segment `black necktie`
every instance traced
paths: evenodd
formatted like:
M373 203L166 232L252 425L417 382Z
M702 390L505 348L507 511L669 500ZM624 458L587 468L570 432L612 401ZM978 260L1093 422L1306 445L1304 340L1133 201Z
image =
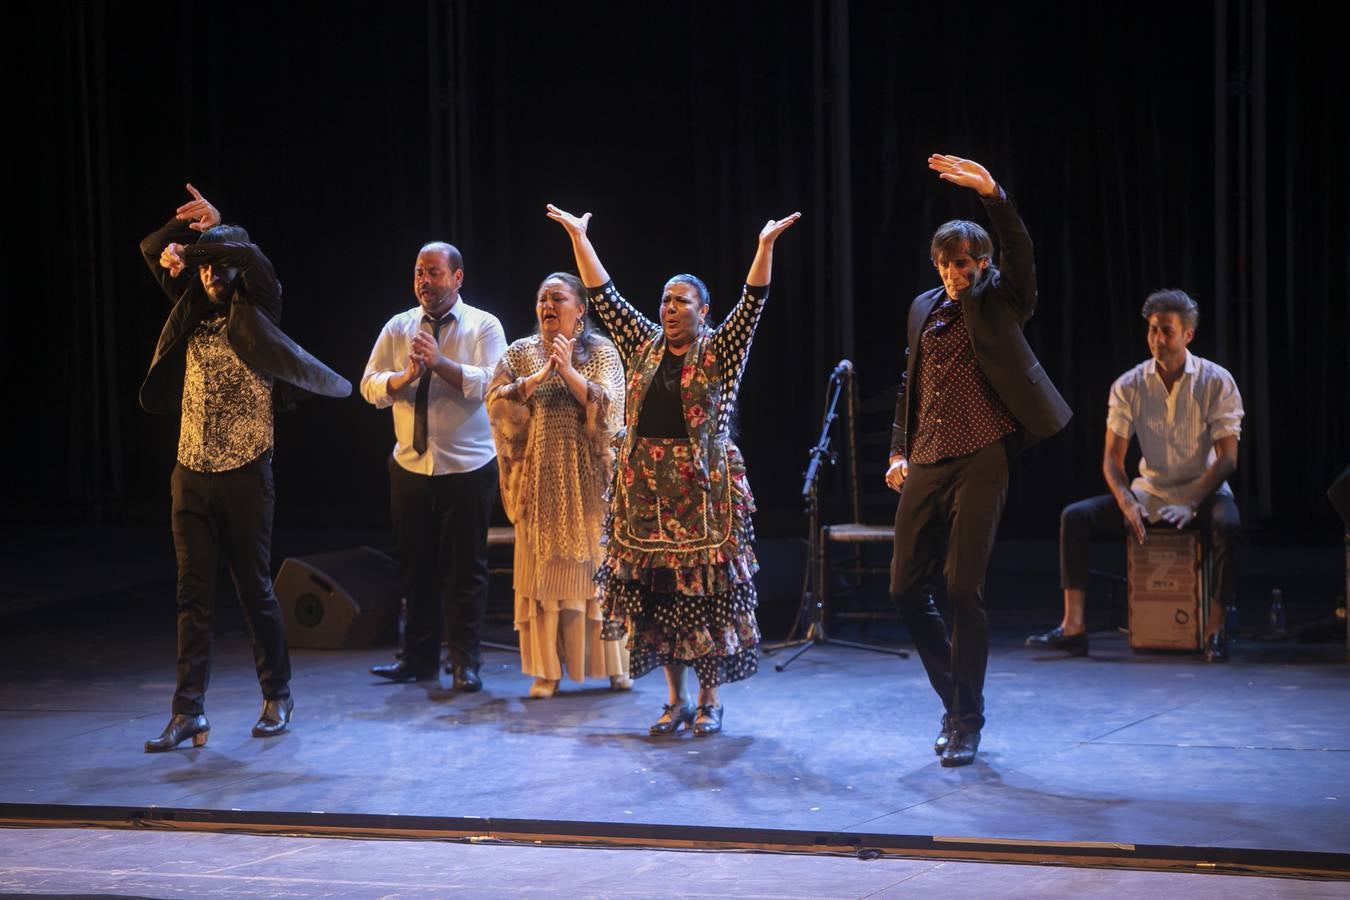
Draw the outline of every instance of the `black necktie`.
M415 402L415 410L413 447L419 455L426 452L427 446L429 392L433 373L428 370L419 379ZM435 320L428 316L424 316L422 321L431 323L433 339L439 344L439 332L443 322L452 321L449 315L439 320Z

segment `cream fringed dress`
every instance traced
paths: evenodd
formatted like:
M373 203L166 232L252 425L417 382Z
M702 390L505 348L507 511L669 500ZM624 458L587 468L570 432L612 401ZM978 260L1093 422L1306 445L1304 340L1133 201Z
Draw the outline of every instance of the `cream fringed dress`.
M623 421L624 369L613 343L597 337L586 361L574 360L574 367L589 383L587 404L578 404L560 375L548 379L522 404L517 380L541 370L549 357L541 338L536 335L513 342L501 359L488 390L487 406L498 453L503 503L515 530L514 565L515 627L519 634L522 672L542 679L561 680L564 670L570 679L627 675L627 654L619 642L601 640L602 606L593 577L603 558L600 541L607 505L604 495L611 469L611 438Z

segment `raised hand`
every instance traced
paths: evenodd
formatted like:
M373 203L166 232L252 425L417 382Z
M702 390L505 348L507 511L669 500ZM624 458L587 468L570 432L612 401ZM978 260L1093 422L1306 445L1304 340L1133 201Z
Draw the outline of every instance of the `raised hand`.
M997 193L997 183L985 168L977 162L950 155L934 154L929 157L928 164L929 168L939 173L941 179L963 187L971 188L982 196L989 197Z
M776 220L772 219L768 220L759 233L757 250L745 281L746 285L764 286L769 284L772 270L773 252L775 240L801 217L800 212L795 212L784 218Z
M763 245L771 245L783 232L797 221L801 216L801 212L795 212L784 218L777 220L770 219L761 230L759 236L759 242Z
M560 209L552 204L546 204L546 215L551 219L560 223L569 234L575 237L584 236L587 232L592 213L588 212L579 217Z
M562 225L568 234L572 244L581 280L589 288L599 287L609 281L609 276L587 234L591 213L588 212L579 217L563 210L550 203L546 205L547 216Z
M194 199L178 207L176 211L176 219L190 222L189 227L193 230L200 232L204 231L220 223L221 219L219 211L189 182L186 187Z
M167 269L172 277L178 277L185 267L185 263L181 256L183 245L176 243L170 243L162 250L159 260L161 267Z

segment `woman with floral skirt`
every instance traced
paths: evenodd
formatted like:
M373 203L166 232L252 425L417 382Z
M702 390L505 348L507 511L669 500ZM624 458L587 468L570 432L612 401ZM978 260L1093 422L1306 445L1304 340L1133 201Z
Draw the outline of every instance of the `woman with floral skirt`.
M670 698L650 733L669 734L690 726L697 737L721 732L723 709L718 697L719 685L749 677L757 671L759 634L755 613L757 599L752 577L758 567L752 547L754 503L740 452L730 437L730 424L752 339L768 294L774 242L801 214L767 222L759 233L757 249L738 302L718 327L709 325L710 298L704 282L691 275L675 275L664 285L658 323L644 316L618 293L588 237L589 213L578 217L550 205L547 213L568 232L593 311L607 327L627 370L624 428L615 437L617 448L603 563L596 577L603 587L607 617L627 624L631 677L640 677L658 666L665 669ZM690 667L699 681L696 702L686 683Z

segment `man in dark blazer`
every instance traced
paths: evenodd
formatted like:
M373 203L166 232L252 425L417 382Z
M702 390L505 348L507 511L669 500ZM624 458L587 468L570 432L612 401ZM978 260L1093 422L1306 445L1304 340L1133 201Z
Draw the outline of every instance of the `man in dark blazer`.
M274 402L287 408L303 395L349 396L351 384L298 346L280 330L281 288L270 262L240 226L221 225L219 212L189 184L192 200L182 205L164 226L141 241L143 259L174 304L160 335L139 399L148 412L180 416L177 462L171 478L172 526L177 562L177 681L170 720L159 737L145 741L145 752L169 751L190 738L196 747L205 744L210 728L203 708L210 672L217 560L226 562L248 622L264 705L252 735L264 738L282 733L291 721L290 665L282 614L271 582L270 551L274 496L271 464Z
M886 483L902 495L897 508L890 589L945 712L934 748L944 766L964 766L974 761L984 723L982 694L988 655L988 628L983 592L986 570L1007 493L1009 454L1060 431L1072 413L1038 362L1022 331L1037 302L1032 240L1010 200L983 165L953 156L933 155L927 164L945 181L977 191L1002 246L998 267L991 265L993 246L987 231L976 223L960 220L945 223L934 235L930 253L944 285L921 294L911 303L907 326L907 365L899 386ZM950 633L929 588L944 586L953 615Z

